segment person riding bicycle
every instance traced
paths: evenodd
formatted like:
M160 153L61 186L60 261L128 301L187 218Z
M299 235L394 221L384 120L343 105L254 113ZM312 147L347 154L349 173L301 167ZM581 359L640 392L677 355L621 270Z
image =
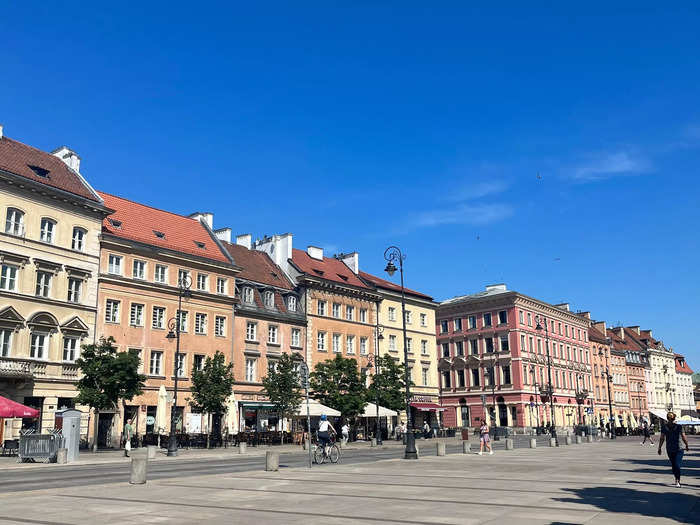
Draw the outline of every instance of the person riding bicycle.
M319 446L323 448L323 451L330 443L330 433L336 436L336 431L328 420L326 415L322 414L320 417L320 421L318 429L318 436Z

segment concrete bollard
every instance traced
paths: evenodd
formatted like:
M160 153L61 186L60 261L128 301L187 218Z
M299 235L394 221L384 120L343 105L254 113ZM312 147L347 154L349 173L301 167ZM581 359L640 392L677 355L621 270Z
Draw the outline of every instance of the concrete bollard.
M506 438L505 441L505 449L508 450L513 450L514 448L514 442L512 438Z
M576 437L575 443L577 444L581 444L582 442L582 436L578 435Z
M247 443L243 442L239 443L239 454L245 454L246 452L247 447Z
M462 449L464 454L468 454L471 453L471 443L464 441L462 443Z
M550 444L549 442L550 447L555 447L557 446L557 442L556 438L550 438Z
M375 447L377 446L377 442L376 438L372 438L370 444L371 447Z
M446 452L445 451L445 443L441 442L437 442L436 445L436 455L439 456L445 456Z
M147 475L148 455L146 449L136 449L131 452L130 484L145 484L146 482Z
M529 448L531 448L533 449L537 447L537 442L536 438L531 438L529 441Z
M570 435L567 435L565 438L565 444L567 445L571 445L572 443L572 439Z
M589 435L587 437L586 435L586 440L588 443L592 443L593 441L593 436Z
M68 450L65 448L60 448L57 450L56 463L59 464L66 464L67 462L67 454Z
M275 451L266 451L266 462L265 471L273 471L275 472L279 470L279 453Z
M147 448L147 456L149 460L157 458L156 457L156 455L158 447L154 445L148 445Z

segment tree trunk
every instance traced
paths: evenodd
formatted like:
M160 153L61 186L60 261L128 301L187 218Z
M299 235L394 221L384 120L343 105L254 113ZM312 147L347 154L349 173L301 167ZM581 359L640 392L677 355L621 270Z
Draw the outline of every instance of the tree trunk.
M93 437L93 443L92 452L97 454L98 443L99 421L99 410L95 408L94 412L95 418L94 422Z

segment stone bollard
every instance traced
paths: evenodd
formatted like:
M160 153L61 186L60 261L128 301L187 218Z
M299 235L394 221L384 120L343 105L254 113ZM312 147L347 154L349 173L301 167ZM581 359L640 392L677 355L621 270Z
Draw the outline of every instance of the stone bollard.
M588 443L592 443L593 441L593 436L589 435L587 437L586 435L586 440Z
M464 454L468 454L471 453L471 445L469 442L463 441L462 444L462 449Z
M377 446L377 442L376 438L372 438L370 444L371 447L375 447Z
M158 447L154 445L148 445L147 448L147 456L149 460L157 458L156 457L156 455Z
M505 449L508 450L513 450L514 448L514 442L512 438L506 438L505 443Z
M581 444L582 442L582 436L578 435L576 437L575 443L577 444Z
M550 444L549 442L550 447L555 447L557 446L557 442L556 438L550 438Z
M572 443L572 439L570 435L567 435L565 438L565 444L567 445L571 445Z
M59 464L66 464L67 462L67 454L68 450L65 448L60 448L57 450L56 463Z
M130 484L146 484L147 473L148 457L147 450L143 449L136 449L131 452Z
M441 442L437 442L436 445L436 455L439 456L445 456L445 443Z
M239 454L245 454L246 452L247 447L247 443L243 442L239 443Z
M279 470L279 453L275 451L266 451L266 462L265 471L273 471L275 472Z
M529 443L529 448L537 448L537 442L536 438L530 438Z

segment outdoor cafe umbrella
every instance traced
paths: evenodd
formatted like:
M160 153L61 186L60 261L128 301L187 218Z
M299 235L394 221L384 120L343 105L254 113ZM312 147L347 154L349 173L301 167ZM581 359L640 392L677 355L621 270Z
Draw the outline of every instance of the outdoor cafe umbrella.
M0 418L39 418L39 410L21 404L1 396L0 397Z
M228 398L226 404L225 425L227 429L229 434L237 433L238 429L237 421L238 419L236 405L235 395L232 393Z
M166 431L167 411L167 393L164 385L161 385L158 392L157 408L156 417L156 431L159 433Z

